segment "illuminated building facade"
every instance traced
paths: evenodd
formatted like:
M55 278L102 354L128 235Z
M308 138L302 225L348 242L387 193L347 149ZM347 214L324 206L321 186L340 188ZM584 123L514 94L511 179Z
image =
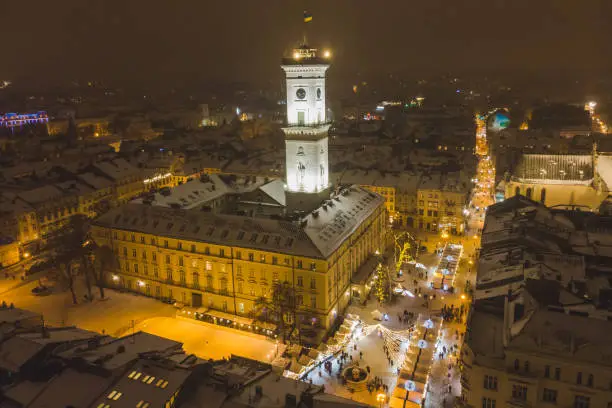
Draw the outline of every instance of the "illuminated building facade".
M182 210L137 204L129 204L110 211L97 219L92 227L92 237L98 245L110 247L117 261L107 277L109 284L160 299L171 299L196 308L205 307L242 316L254 316L257 298L270 296L274 282L289 282L296 291L296 301L302 311L313 317L322 327L328 327L349 304L351 279L360 267L377 251L385 247L387 217L382 198L360 187L350 187L331 200L334 204L328 204L305 217L298 225L286 221L202 212L198 210Z
M302 317L307 316L318 327L330 327L349 305L351 281L363 265L385 249L388 214L382 197L362 187L353 185L329 189L327 138L328 127L325 123L325 73L329 64L310 47L301 47L293 58L283 60L283 68L287 74L288 126L284 129L286 137L287 188L279 180L267 181L253 189L245 185L228 193L218 191L225 188L216 176L191 181L169 192L169 200L157 199L147 204L133 203L114 209L95 220L92 226L92 237L98 245L110 248L116 261L106 276L111 285L160 299L177 301L194 308L207 308L236 315L253 317L258 314L257 303L261 298L270 300L275 283L286 282L295 290L295 302ZM200 193L194 202L189 201L189 194L181 201L181 191L194 183L199 188L211 188L206 194ZM204 212L196 201L202 201L204 196L213 196L217 204ZM290 195L308 197L308 202L291 207L286 202ZM177 205L157 205L172 199ZM244 210L248 204L255 210Z
M329 124L325 124L326 120L325 89L325 77L329 64L326 58L321 58L316 50L304 45L294 51L292 58L284 58L282 67L286 75L287 105L287 127L283 129L286 137L286 179L288 192L319 192L325 190L329 185L328 136Z
M610 187L612 187L612 156L595 152L591 155L585 154L580 155L560 154L553 155L537 154L525 154L520 157L517 164L507 177L504 186L506 199L517 195L521 195L550 207L565 208L579 208L589 211L598 211L600 206L610 194Z
M47 123L49 119L47 113L41 110L40 112L28 114L11 113L7 113L1 116L0 117L0 127L17 127L27 125L36 124Z
M525 407L612 407L612 367L610 363L610 340L612 333L609 287L596 283L608 280L608 266L612 259L608 249L612 233L612 220L608 217L583 211L553 210L518 195L488 208L483 231L473 305L469 314L461 358L462 404L456 406L496 408Z

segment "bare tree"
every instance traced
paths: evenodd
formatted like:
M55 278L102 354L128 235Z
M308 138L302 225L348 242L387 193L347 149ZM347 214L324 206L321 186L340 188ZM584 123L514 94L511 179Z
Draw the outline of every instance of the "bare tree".
M272 287L269 296L262 296L255 300L255 313L256 317L263 321L276 323L280 337L283 342L290 340L301 344L303 334L313 329L312 319L312 315L305 310L300 308L298 301L298 296L293 286L287 282L275 282Z
M270 292L270 296L262 296L255 300L255 312L258 318L267 322L273 322L277 325L279 333L283 342L289 338L296 327L295 323L297 319L297 309L296 294L294 288L287 282L278 282L273 284Z
M104 299L105 296L104 292L105 284L104 273L110 268L112 268L115 261L114 255L111 249L108 246L94 247L92 251L93 255L93 260L92 267L90 270L94 278L95 283L98 287L100 292L100 298Z
M73 261L69 259L63 259L59 263L63 278L64 278L71 293L73 305L78 303L75 289L74 284Z
M57 259L64 278L72 295L73 303L77 305L77 299L75 289L75 265L78 263L82 271L86 274L87 266L87 250L85 247L88 226L86 217L81 215L76 215L71 217L69 223L62 231L57 242L60 253ZM91 293L90 285L87 279L85 280L88 285L88 292Z

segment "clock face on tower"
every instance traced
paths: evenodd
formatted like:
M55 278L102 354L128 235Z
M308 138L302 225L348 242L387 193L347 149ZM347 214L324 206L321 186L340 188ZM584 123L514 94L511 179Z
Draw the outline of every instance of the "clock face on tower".
M305 89L301 88L300 88L296 91L296 95L298 99L304 99L306 97L306 93Z

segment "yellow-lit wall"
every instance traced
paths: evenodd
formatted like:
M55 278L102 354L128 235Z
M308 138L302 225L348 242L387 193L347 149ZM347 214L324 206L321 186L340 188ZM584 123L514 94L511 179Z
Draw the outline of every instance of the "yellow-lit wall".
M520 350L507 349L503 359L474 356L467 345L462 353L463 367L461 379L462 385L462 400L472 407L483 407L483 399L494 400L496 408L507 408L519 406L532 407L571 407L583 405L574 405L576 396L590 397L590 407L608 407L612 401L612 393L610 386L612 379L612 371L609 366L581 363L566 352L562 352L557 355L544 353L524 352ZM527 390L525 402L513 398L513 386L525 386ZM557 403L544 401L544 389L557 391ZM485 375L493 378L497 381L490 381L486 384L498 384L496 389L485 388ZM577 384L578 373L581 373L581 384ZM593 382L592 386L587 385L591 374ZM555 377L559 368L559 380ZM519 369L514 369L516 363Z
M607 196L608 192L599 192L593 187L589 185L573 185L551 184L529 184L516 181L511 181L506 183L505 192L505 198L513 197L519 193L524 196L528 197L535 201L540 202L549 207L560 206L570 206L574 205L587 207L592 210L597 210L602 202Z
M467 195L463 193L437 190L431 190L419 189L417 193L417 218L415 227L424 230L435 232L445 230L450 233L459 234L463 233L465 220L463 212L464 206L466 205Z
M397 213L396 210L396 188L391 186L383 186L361 185L365 188L382 196L385 200L385 206L389 215L395 217Z
M0 266L5 267L12 265L20 261L19 245L17 241L7 244L3 244L5 245L0 244Z
M322 327L328 327L338 314L344 311L350 300L349 290L351 277L369 256L377 250L383 250L387 216L385 209L381 206L327 259L316 259L239 247L225 246L104 228L97 226L92 226L92 236L97 243L111 248L118 262L116 267L108 271L107 279L110 284L156 298L168 298L196 307L200 295L205 307L245 316L252 312L256 298L269 295L274 282L285 281L293 285L302 309L318 319Z

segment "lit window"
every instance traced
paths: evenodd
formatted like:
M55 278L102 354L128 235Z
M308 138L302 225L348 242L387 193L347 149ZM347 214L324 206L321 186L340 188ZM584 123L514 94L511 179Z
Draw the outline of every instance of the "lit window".
M149 384L151 384L155 379L155 377L153 376L151 376L146 383Z
M168 385L168 381L164 381L161 386L162 389L165 389Z
M163 379L159 379L156 384L155 386L157 387L161 387L160 386L164 381Z
M132 371L128 376L128 378L132 379L137 373L137 371Z
M142 382L146 382L151 378L149 377L151 376L147 375L143 378Z
M119 399L122 395L122 393L115 390L114 390L106 397L109 399L115 400L115 401Z
M205 265L205 269L208 271L211 271L212 269L212 263L210 261L206 261Z

